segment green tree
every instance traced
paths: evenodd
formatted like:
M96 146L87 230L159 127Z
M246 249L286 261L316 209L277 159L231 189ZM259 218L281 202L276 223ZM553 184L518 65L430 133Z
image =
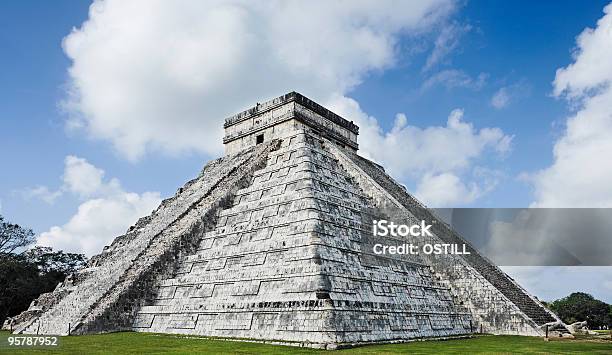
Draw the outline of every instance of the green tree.
M28 261L35 264L42 275L56 274L67 275L72 273L81 268L85 264L86 260L84 254L66 253L62 251L54 251L49 247L37 246L23 253Z
M550 309L554 311L565 323L570 324L579 321L587 321L589 328L596 329L602 326L612 326L611 307L606 303L596 299L591 295L583 292L576 292L566 297L550 303Z
M19 249L27 246L34 242L35 238L32 229L24 228L16 224L13 224L5 221L3 216L0 214L0 254L9 254L14 252Z
M29 304L42 293L51 291L70 274L76 271L85 264L86 259L83 254L65 253L61 251L54 251L48 247L35 247L28 250L23 250L35 241L33 230L14 224L6 222L0 215L0 325L4 322L5 318L17 315L28 308Z
M48 290L50 286L46 286L41 285L41 279L37 265L27 260L23 254L12 254L0 254L0 323L3 323L6 316L13 316L28 308L29 304L40 294Z

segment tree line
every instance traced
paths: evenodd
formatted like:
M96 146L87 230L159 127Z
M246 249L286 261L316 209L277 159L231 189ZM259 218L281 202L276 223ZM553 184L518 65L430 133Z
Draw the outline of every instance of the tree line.
M60 250L55 252L52 248L37 246L31 247L35 240L35 235L32 230L7 221L0 214L0 327L4 322L6 318L15 316L27 309L32 301L42 294L51 291L70 274L76 271L85 264L86 260L84 254L66 253Z
M575 292L566 297L554 301L546 304L550 309L559 316L564 323L569 324L577 322L587 321L587 324L590 329L612 329L612 305L600 300L596 299L591 295L583 292Z

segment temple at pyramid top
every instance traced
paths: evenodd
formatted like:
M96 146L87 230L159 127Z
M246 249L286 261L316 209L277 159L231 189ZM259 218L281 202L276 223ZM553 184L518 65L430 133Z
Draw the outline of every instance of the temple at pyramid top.
M256 106L227 118L224 125L225 131L225 136L223 140L226 155L235 153L249 147L278 138L283 138L290 132L294 131L296 125L302 125L342 147L357 151L358 147L357 138L359 127L351 121L347 120L304 96L296 92L291 92L263 103L258 103Z

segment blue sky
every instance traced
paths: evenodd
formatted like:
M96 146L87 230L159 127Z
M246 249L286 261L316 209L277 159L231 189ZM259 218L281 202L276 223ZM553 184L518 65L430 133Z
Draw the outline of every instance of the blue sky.
M90 140L78 133L67 132L64 123L66 117L59 103L64 99L67 77L66 70L70 63L62 49L62 39L87 18L90 1L59 1L52 3L4 2L0 4L0 37L2 52L11 54L0 56L1 75L0 94L0 119L3 125L0 149L11 154L5 154L4 159L10 168L0 175L0 197L3 214L15 222L30 226L39 232L68 219L78 205L78 201L70 198L62 199L52 206L35 199L24 199L19 191L37 185L61 186L64 156L74 154L84 157L102 168L111 176L119 178L129 191L161 191L163 196L169 196L190 177L194 176L210 157L203 155L188 155L176 158L150 156L135 164L119 158L108 145L94 140Z
M477 91L463 88L447 89L441 87L422 93L418 90L427 76L419 72L428 52L411 58L397 68L372 77L350 95L358 100L365 111L381 119L393 117L396 112L406 112L409 119L419 126L443 124L447 114L454 108L464 108L469 120L478 126L496 126L515 136L512 152L503 163L508 176L500 187L473 205L479 207L526 207L534 199L529 185L515 179L520 173L538 170L551 163L553 145L563 126L568 110L567 103L552 96L552 82L555 76L555 71L571 62L571 51L575 45L575 38L585 27L594 25L601 16L601 10L607 2L590 1L587 6L581 1L561 1L552 6L546 2L468 1L460 13L459 20L474 27L460 42L458 50L449 58L447 67L460 69L474 77L481 73L489 73L489 78L483 88ZM494 109L489 102L494 93L503 86L521 84L526 93L501 110ZM392 120L386 120L386 127L392 126Z
M581 109L562 95L553 95L556 71L573 63L572 51L577 47L576 37L587 27L595 28L607 1L508 2L496 1L442 1L449 8L439 12L431 23L422 25L409 16L393 18L390 27L364 15L366 25L392 42L391 49L362 63L340 53L334 56L337 47L321 48L322 56L302 65L299 70L311 74L328 64L331 72L341 72L347 59L357 80L351 84L335 83L355 78L346 74L312 79L318 84L307 83L308 76L296 74L285 82L282 69L271 81L275 84L245 85L246 94L228 85L217 110L202 109L188 119L177 118L176 125L197 123L197 115L202 115L201 125L207 133L221 126L223 114L240 111L250 104L293 90L300 91L345 114L347 99L359 104L358 114L374 117L382 132L380 140L393 129L398 112L405 115L408 127L445 127L453 109L462 109L462 121L470 123L476 131L467 140L476 142L475 134L484 127L499 129L499 135L484 143L485 147L468 156L462 167L424 167L413 174L407 171L411 156L386 160L373 149L369 155L383 161L411 191L423 191L423 198L432 205L487 207L525 207L543 199L545 188L522 177L554 166L553 146L566 134L565 121ZM108 190L115 196L134 193L144 200L116 230L124 230L138 214L148 209L160 197L170 196L186 181L197 174L205 162L219 154L215 135L202 135L205 142L174 146L158 134L146 137L130 136L119 142L113 136L121 133L127 116L119 116L111 128L99 124L115 118L81 102L76 110L61 106L69 99L68 90L77 87L83 96L106 96L95 91L95 83L79 87L74 83L99 74L110 77L124 67L133 72L140 70L136 60L142 60L145 75L151 54L140 56L129 52L131 47L112 53L121 66L106 58L96 62L89 59L99 51L85 48L73 37L72 55L61 45L64 38L90 18L89 1L19 2L0 2L0 149L4 154L0 185L1 213L10 220L31 227L38 233L48 232L54 225L64 229L83 204L95 199L109 200ZM466 187L451 198L437 200L423 187L425 179L440 175L458 177ZM84 173L104 173L95 192L84 190L66 180L69 156L79 157L70 161ZM347 20L347 37L338 36L338 43L351 53L351 22ZM95 35L95 29L80 30L87 42L104 41ZM491 99L505 89L507 103L494 107ZM431 59L446 30L449 35L446 42L442 41L439 60ZM499 155L504 137L512 138L510 149ZM277 40L293 40L257 32L271 43ZM214 105L214 95L206 90L202 102ZM187 93L197 98L201 82L190 82L195 89ZM457 142L443 142L447 150L461 150ZM254 62L252 67L275 71L278 67L266 68L267 64ZM192 57L206 60L210 52L195 53ZM590 199L582 205L606 205ZM194 23L216 22L211 16ZM601 295L612 301L612 283L609 292ZM223 25L214 25L210 31L223 31ZM175 94L182 98L186 90L182 86ZM137 107L128 107L125 112L138 113ZM286 73L293 73L294 66L285 65ZM177 136L173 138L190 142L193 138ZM311 33L294 29L295 36ZM329 97L339 94L343 100L335 101ZM80 128L70 128L72 122L79 122ZM180 57L180 47L177 58L189 61L190 56ZM145 100L155 101L156 96L145 96ZM428 148L420 144L414 152ZM160 193L144 198L146 192ZM107 48L105 42L94 48ZM148 75L153 76L160 72L153 70ZM590 287L597 288L598 278ZM111 14L99 21L109 21ZM110 5L102 11L112 12ZM109 80L108 88L117 83ZM169 96L166 90L158 95Z

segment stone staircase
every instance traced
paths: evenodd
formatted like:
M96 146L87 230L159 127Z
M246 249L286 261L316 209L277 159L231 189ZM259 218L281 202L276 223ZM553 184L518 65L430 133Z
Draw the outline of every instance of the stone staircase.
M226 196L236 189L242 179L247 178L257 165L265 161L268 152L277 146L279 142L270 142L251 149L213 161L205 167L199 177L189 182L179 189L174 197L165 200L152 215L143 218L124 235L119 237L99 255L90 260L88 267L78 272L73 281L57 288L53 293L62 293L56 303L44 309L39 316L16 325L14 333L43 334L75 334L87 332L100 332L130 328L138 299L146 298L150 283L165 272L172 272L175 262L182 250L191 246L189 239L200 234L208 221L202 219L212 219L219 206L227 200Z
M347 153L356 164L386 190L418 219L432 224L432 232L446 243L457 244L466 244L466 250L472 254L462 256L465 260L489 282L531 319L539 325L557 321L555 317L513 280L490 261L484 257L445 223L406 191L404 187L395 182L380 166L355 154Z

